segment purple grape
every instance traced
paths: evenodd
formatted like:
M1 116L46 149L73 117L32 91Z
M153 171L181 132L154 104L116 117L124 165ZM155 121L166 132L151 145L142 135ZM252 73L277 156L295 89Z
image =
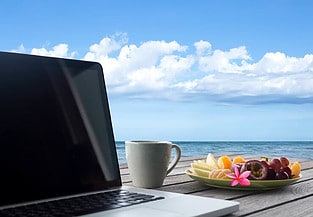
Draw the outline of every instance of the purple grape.
M281 161L279 159L275 158L273 159L272 159L270 163L270 167L274 169L276 171L274 172L279 172L281 168Z
M276 173L274 169L270 167L269 166L268 171L267 178L266 179L272 180L276 179Z
M288 173L283 170L279 171L281 172L276 173L276 179L280 180L285 179L289 179L289 175L287 174Z
M285 157L281 157L280 159L281 163L281 167L285 168L289 166L289 160Z

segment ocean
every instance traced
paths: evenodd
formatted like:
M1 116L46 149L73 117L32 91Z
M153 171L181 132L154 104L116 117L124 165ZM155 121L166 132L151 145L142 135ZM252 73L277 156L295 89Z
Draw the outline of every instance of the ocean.
M253 155L279 157L284 156L290 158L313 159L313 141L241 141L243 142L237 141L170 141L176 144L181 148L183 157L206 155L209 153L215 154L216 153L232 153L249 154ZM116 144L117 152L120 165L121 164L126 163L125 146L124 141L117 141Z

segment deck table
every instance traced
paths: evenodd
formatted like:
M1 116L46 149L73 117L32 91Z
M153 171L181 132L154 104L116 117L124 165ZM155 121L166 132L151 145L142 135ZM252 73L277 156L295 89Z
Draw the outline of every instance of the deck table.
M185 170L190 167L190 165L194 160L205 159L207 156L197 156L193 157L182 157L174 170L167 176L162 187L158 188L158 190L203 196L208 197L230 200L235 200L240 202L240 210L228 216L247 216L252 217L259 216L304 216L313 217L313 160L297 159L289 159L292 163L296 160L301 163L302 171L301 169L302 178L297 182L285 187L277 189L264 191L255 191L233 190L223 189L210 187L204 184L194 180L185 174ZM120 167L123 185L132 185L128 169L126 164L121 164ZM241 155L247 159L259 159L259 156ZM220 155L216 155L217 158Z

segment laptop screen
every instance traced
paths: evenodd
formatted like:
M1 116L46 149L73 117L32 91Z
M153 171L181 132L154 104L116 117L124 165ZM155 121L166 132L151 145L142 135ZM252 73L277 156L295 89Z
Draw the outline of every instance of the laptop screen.
M0 206L42 199L88 192L102 190L109 187L121 185L119 170L106 90L101 65L93 62L34 56L30 55L0 52L0 171L1 175L0 182Z

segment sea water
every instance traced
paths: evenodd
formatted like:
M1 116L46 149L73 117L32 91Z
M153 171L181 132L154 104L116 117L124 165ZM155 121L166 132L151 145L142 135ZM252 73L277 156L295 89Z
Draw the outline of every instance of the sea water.
M313 141L241 141L177 141L170 141L180 146L182 152L182 156L185 157L205 155L209 153L215 154L216 153L222 154L223 153L229 153L248 154L252 155L278 157L284 156L290 158L313 159ZM121 164L126 162L125 145L124 141L117 141L116 144L117 152L120 165Z

